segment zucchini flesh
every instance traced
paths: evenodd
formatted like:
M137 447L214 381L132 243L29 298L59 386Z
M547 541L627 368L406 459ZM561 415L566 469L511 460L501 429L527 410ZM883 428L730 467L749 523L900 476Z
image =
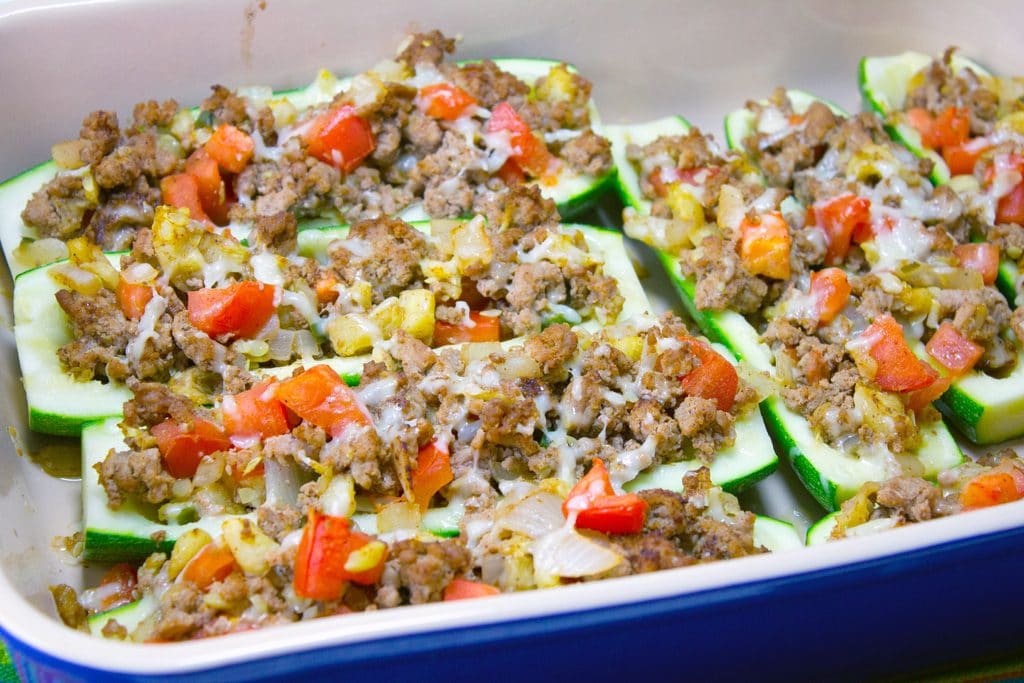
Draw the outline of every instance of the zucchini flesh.
M827 445L814 435L807 419L787 409L780 396L770 396L761 403L761 411L769 431L780 449L785 452L802 482L815 499L828 510L836 510L843 500L853 495L865 481L885 479L892 464L881 453L873 458L853 457ZM727 347L737 359L745 361L756 370L772 374L774 364L769 350L762 344L755 328L741 315L732 311L707 311L698 309L694 300L695 284L681 273L677 258L659 250L658 256L679 294L685 308L707 337ZM923 435L924 444L913 456L922 466L926 477L934 478L940 472L961 462L963 455L944 423L936 422ZM633 182L633 187L623 187L620 191L628 204L640 210L650 206L642 201L642 194L636 174L628 175L620 170L619 183ZM613 144L633 141L642 144L653 139L658 134L633 137L626 131L616 131ZM624 149L619 148L617 159L624 158Z
M130 391L120 383L95 380L84 382L74 380L62 370L56 351L71 340L66 318L53 296L60 287L49 275L50 265L23 272L16 280L14 293L15 335L25 386L31 429L42 433L77 436L86 423L108 416L120 415L123 403L131 397ZM570 223L566 229L582 231L590 249L605 257L604 273L617 281L624 303L618 320L625 320L651 311L646 295L635 273L620 232ZM348 227L335 227L322 230L307 230L299 233L299 251L302 255L322 258L331 242L345 236ZM364 364L370 355L332 357L316 361L330 365L351 385L357 384ZM264 376L287 377L295 368L295 364L272 368L260 368L255 371ZM581 323L584 328L593 331L602 326L595 319ZM420 230L429 231L429 223L413 224ZM120 255L111 254L107 256L117 267ZM522 343L520 339L505 343Z
M36 191L56 175L58 170L54 162L49 161L32 168L0 184L0 242L13 278L33 266L20 262L14 252L25 238L35 238L36 232L22 221L20 215L27 202ZM564 167L553 184L530 181L539 185L543 195L557 204L561 216L566 219L576 216L591 207L614 185L616 175L614 165L612 170L601 176L578 175ZM337 78L328 72L322 71L311 84L303 88L273 93L275 97L286 98L300 110L331 101L336 94L348 88L352 82L351 78ZM537 59L498 59L494 62L500 68L531 84L548 73L560 61ZM399 213L399 217L410 222L429 219L420 203L414 203ZM340 223L336 215L302 222L299 228L311 228ZM246 240L250 231L250 226L232 224L229 229L241 240ZM600 130L599 116L592 99L588 105L594 131ZM193 114L198 115L198 108L192 108Z

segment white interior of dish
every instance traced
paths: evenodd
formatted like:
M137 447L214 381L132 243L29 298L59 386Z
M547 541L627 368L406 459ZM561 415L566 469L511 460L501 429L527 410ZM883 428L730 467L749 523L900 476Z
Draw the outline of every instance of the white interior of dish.
M389 55L407 30L436 28L465 37L458 57L523 56L558 58L573 62L595 84L594 94L605 123L641 121L677 113L721 138L722 116L748 99L764 97L776 83L812 91L850 110L858 110L857 61L863 54L888 54L913 49L935 54L951 43L995 71L1024 64L1024 44L1016 40L1024 5L973 6L967 16L952 2L906 3L872 0L852 4L813 0L792 3L606 2L579 3L532 0L484 6L471 0L449 0L434 7L384 0L368 4L244 0L156 2L0 0L0 62L6 65L4 116L0 118L0 179L47 159L51 143L76 136L81 117L97 108L115 108L124 118L137 100L172 97L184 104L198 104L211 84L293 87L307 83L321 66L342 74L358 72ZM0 626L45 651L86 664L139 672L181 670L336 643L642 600L847 563L1024 524L1024 502L806 551L746 559L618 580L615 592L596 584L561 588L556 601L545 591L454 604L434 605L341 617L203 642L162 647L167 657L155 658L143 647L101 642L67 630L55 620L47 586L58 582L79 586L96 579L96 570L84 570L50 548L51 538L75 532L80 516L79 483L52 479L18 452L39 447L28 430L11 325L9 279L2 273L5 296L0 302L0 408L13 438L0 445ZM801 531L823 513L803 491L783 461L778 472L743 498L760 512L795 522ZM654 259L642 258L651 276L645 283L659 311L678 304Z

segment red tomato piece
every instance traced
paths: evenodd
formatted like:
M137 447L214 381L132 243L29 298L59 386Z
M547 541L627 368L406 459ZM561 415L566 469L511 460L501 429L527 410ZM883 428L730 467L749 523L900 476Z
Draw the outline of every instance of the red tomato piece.
M977 475L967 483L961 493L960 500L962 506L966 509L974 509L1012 502L1021 499L1022 493L1014 476L1006 472L991 472Z
M536 137L525 122L508 102L500 102L492 111L486 127L487 132L508 131L510 143L513 150L511 157L526 173L533 177L553 175L557 167L557 160L550 152L542 141Z
M199 195L199 187L195 178L187 173L181 173L162 178L160 183L162 202L173 207L187 209L191 219L209 223L211 222L202 207Z
M228 220L228 213L230 206L226 198L225 184L222 178L218 163L201 147L191 154L186 162L186 173L196 179L199 199L202 207L207 216L217 225L225 225Z
M979 361L984 354L984 348L960 334L950 322L943 322L926 345L927 353L953 374L958 375L968 372Z
M413 473L411 482L414 499L424 512L434 494L454 479L447 445L441 446L436 439L419 449L416 468Z
M234 126L227 124L222 124L214 132L204 146L205 151L217 164L222 169L230 173L237 174L244 170L252 158L255 150L255 143L251 136Z
M315 118L304 136L307 146L307 150L310 155L347 173L351 173L375 150L376 144L370 124L356 113L356 109L349 104L332 108Z
M880 388L887 391L906 393L925 388L935 382L939 376L936 370L926 363L916 357L907 344L901 327L892 316L886 314L875 319L871 325L861 333L861 338L868 340L870 344L869 354L877 366L874 382Z
M973 173L979 159L982 155L994 146L985 138L979 137L960 144L945 146L942 150L942 155L952 175L969 175Z
M354 393L337 374L333 369L326 365L316 365L295 376L280 383L275 390L276 397L301 418L326 430L330 436L336 438L350 425L371 425L370 419Z
M921 389L904 394L908 408L915 412L919 412L943 395L949 388L951 384L951 378L940 376L931 384Z
M699 167L690 169L670 168L659 168L654 170L648 178L652 185L656 194L662 197L666 196L668 187L672 183L683 183L697 187L704 185L708 179L720 172L720 168L710 167Z
M526 179L525 173L522 169L513 159L509 158L495 174L505 183L505 185L510 187L523 184Z
M1015 186L1009 193L998 200L996 215L997 223L1012 223L1020 225L1024 225L1024 180Z
M188 430L171 418L152 427L151 432L156 439L158 448L163 458L166 471L176 478L188 478L194 476L199 463L204 455L231 449L233 445L219 426L203 418L195 417L192 422L192 429Z
M237 568L234 557L229 548L223 547L214 542L206 545L188 563L182 572L182 579L191 582L199 588L204 590L217 581L223 581Z
M440 321L435 322L433 346L441 346L455 343L500 341L500 321L497 316L485 315L477 311L472 311L469 315L471 324L453 324Z
M715 401L719 410L728 412L733 407L739 384L738 373L733 365L704 342L694 339L683 339L684 343L688 344L690 350L701 363L680 380L685 393Z
M842 311L846 304L852 291L845 272L838 268L832 267L810 273L810 291L813 297L819 322L823 324L828 324Z
M563 513L567 518L570 512L574 511L578 512L586 508L597 498L616 495L603 461L599 458L593 458L591 469L576 484L568 495L562 506Z
M808 213L808 223L822 227L826 235L827 245L825 265L838 265L845 259L855 234L863 238L865 230L870 230L870 199L847 193L813 205ZM866 240L861 238L858 243Z
M116 292L116 296L120 307L125 316L132 320L139 320L144 313L146 306L153 296L153 288L146 285L126 282L122 274L119 278Z
M501 593L500 589L484 583L458 578L451 581L445 589L443 595L443 601L450 601L486 597L499 594Z
M1000 258L1000 253L998 245L984 242L959 245L954 247L954 254L962 266L978 272L982 275L983 282L987 285L993 284L997 278Z
M935 150L939 150L947 146L953 146L962 144L968 140L970 129L969 111L964 108L949 107L935 117L924 109L916 108L910 109L907 113L908 122L921 134L922 142L926 147Z
M267 323L276 311L275 299L278 291L275 286L256 281L244 281L222 288L208 288L188 292L188 314L190 323L210 336L216 338L227 336L241 338L250 338L256 335Z
M575 524L576 528L589 529L608 534L631 534L638 533L642 530L648 509L648 503L636 494L623 494L596 498L588 507L578 512Z
M128 563L119 563L111 567L103 576L100 581L100 586L104 587L100 604L101 612L132 602L135 598L135 593L137 586L137 574L134 566Z
M373 568L359 572L350 572L344 568L351 554L374 540L372 537L351 530L348 518L324 515L314 510L310 514L297 551L293 584L297 594L308 598L318 600L338 600L349 581L369 586L379 581L383 570L386 552Z
M754 222L745 216L740 226L740 255L743 265L753 274L781 280L789 279L790 273L790 256L791 238L787 223L780 212L774 211L761 215L759 222Z
M284 404L273 396L273 380L264 380L248 390L237 394L223 396L221 411L225 430L232 439L264 438L290 432L287 420Z
M468 110L477 105L476 99L462 89L452 84L446 83L437 83L425 87L420 90L420 109L430 117L453 121L466 114Z

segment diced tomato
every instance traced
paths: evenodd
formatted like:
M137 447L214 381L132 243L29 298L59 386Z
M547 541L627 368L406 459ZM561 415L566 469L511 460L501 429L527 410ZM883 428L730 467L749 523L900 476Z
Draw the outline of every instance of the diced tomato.
M904 337L902 328L891 315L885 314L876 319L860 336L870 342L869 354L877 366L874 382L882 390L905 393L925 388L937 380L939 376L936 370L925 362L917 358L909 347Z
M352 553L375 541L372 537L351 530L348 518L320 514L315 509L310 512L296 555L293 585L297 594L311 599L328 601L338 599L349 581L366 585L377 583L383 571L386 552L381 554L379 560L373 567L357 572L347 570L346 565Z
M466 114L469 109L477 105L476 99L462 89L452 84L446 83L436 83L425 87L420 90L420 109L429 116L446 120L453 121Z
M690 350L701 363L680 380L685 393L715 401L719 410L728 411L733 407L739 384L738 373L733 365L704 342L696 339L684 339Z
M599 458L593 458L591 469L575 485L568 495L562 506L563 513L567 518L572 511L579 511L589 506L597 498L616 495L603 461Z
M434 494L454 479L447 445L441 445L436 439L419 449L416 468L413 473L411 482L414 499L424 512Z
M125 316L132 320L139 320L144 313L146 306L153 296L153 288L146 285L126 282L122 274L119 278L116 292L116 296L120 307Z
M440 346L457 343L468 342L485 342L500 341L500 321L497 316L485 315L477 311L473 311L469 313L470 324L454 324L441 321L435 322L433 342L434 346Z
M339 281L333 274L328 273L321 277L315 284L315 291L318 303L323 304L331 303L337 299L339 295L337 288Z
M974 509L1012 502L1024 498L1024 492L1016 479L1012 474L1005 472L988 472L975 477L968 482L961 493L960 500L962 506L966 509Z
M952 175L969 175L973 173L979 159L982 155L993 147L992 143L984 137L979 137L960 144L945 146L942 150L942 155Z
M1015 186L1009 193L999 199L997 205L996 217L998 223L1012 223L1020 225L1024 225L1024 180Z
M176 478L188 478L194 476L197 468L203 456L212 453L232 449L232 444L219 426L203 418L195 417L192 421L192 429L188 430L171 418L152 427L151 432L156 439L158 448L163 458L166 471Z
M838 265L845 259L855 234L863 238L856 242L865 241L864 231L870 229L870 199L847 193L822 202L815 203L808 212L808 224L820 226L825 232L827 243L825 265Z
M162 200L164 204L188 210L191 219L208 223L212 222L203 210L199 194L199 187L195 177L187 173L180 173L162 178L160 184Z
M207 153L224 171L235 174L241 173L246 167L252 158L255 150L255 143L251 136L231 124L222 124L214 132L204 146Z
M838 268L830 267L810 274L810 290L820 324L829 324L846 305L852 290L844 271Z
M909 408L915 412L919 412L943 395L949 388L951 384L951 377L940 376L932 383L921 389L907 393L903 395Z
M217 162L202 147L191 154L186 162L186 173L196 179L200 203L204 211L216 225L225 225L228 220L228 213L230 206L226 198L225 184L223 180Z
M927 147L934 150L939 150L947 146L953 146L962 144L968 140L970 129L969 111L964 108L949 107L934 118L927 110L919 108L912 108L907 113L908 122L921 134L922 143Z
M576 484L567 497L562 506L563 514L568 518L572 512L576 514L575 527L594 530L610 534L620 534L637 533L642 530L648 507L646 501L634 494L615 494L606 469L602 460L596 457L589 472Z
M500 589L484 583L464 579L456 578L451 581L446 587L443 594L443 601L450 601L486 597L496 595L501 593Z
M280 383L275 390L276 397L301 418L326 430L329 435L336 438L350 425L371 425L370 419L354 393L332 368L326 365L316 365L295 376Z
M275 286L255 281L244 281L222 288L208 288L188 292L188 315L190 323L210 336L216 338L227 336L239 338L250 338L257 334L267 323L276 311L275 299L277 290Z
M958 375L968 372L980 360L984 353L984 348L963 336L950 322L943 322L926 345L927 353L953 374Z
M223 581L236 569L236 563L234 557L229 548L213 543L209 543L200 550L188 563L181 574L183 580L191 582L199 588L204 590L217 581Z
M487 132L508 131L510 143L513 149L511 157L526 173L533 177L553 175L557 167L558 162L540 139L536 137L525 122L508 102L501 102L493 108L486 127Z
M989 285L994 283L998 275L1000 254L998 245L984 242L959 245L954 247L954 253L961 265L972 270L979 272L982 276L984 284Z
M355 108L350 105L342 105L333 108L315 118L304 136L309 154L348 173L356 169L377 147L370 124L356 113Z
M137 586L137 574L134 566L128 563L118 563L111 567L103 576L100 581L100 586L104 587L100 604L101 612L132 602L135 598L135 593Z
M222 414L225 431L234 440L242 440L267 437L284 434L290 431L287 420L284 404L275 397L271 388L274 383L270 380L263 380L248 390L237 394L224 396L222 402Z
M744 266L753 274L781 280L789 279L790 273L790 255L791 239L787 223L780 212L774 211L761 216L759 222L754 222L745 216L740 226L740 256Z
M526 179L525 173L522 169L514 160L510 158L501 167L496 174L507 186L511 187L523 184Z

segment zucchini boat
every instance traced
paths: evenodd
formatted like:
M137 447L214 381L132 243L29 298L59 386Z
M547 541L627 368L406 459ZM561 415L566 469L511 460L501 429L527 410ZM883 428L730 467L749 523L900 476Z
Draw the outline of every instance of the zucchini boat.
M973 443L985 445L997 443L1021 436L1024 432L1024 364L1024 352L1018 351L1018 359L1011 374L997 378L975 369L954 380L949 389L935 401L935 405L951 423ZM747 108L728 114L726 121L727 138L732 148L743 151L740 143L752 133L753 115ZM809 93L791 90L786 93L792 100L794 109L798 111L805 109L815 100L825 102L837 114L842 114L841 110ZM1000 272L1017 269L1011 261L1003 260ZM921 348L921 358L929 360Z
M923 469L925 475L934 478L939 472L960 462L963 456L948 430L938 419L925 427L921 433L923 444L913 455L894 455L883 447L854 457L828 445L814 435L807 419L788 409L779 396L773 395L762 401L762 411L769 429L781 449L786 453L805 486L826 509L837 509L840 503L854 494L865 481L884 479L904 459ZM695 302L695 283L683 275L676 258L661 250L659 256L690 314L707 336L722 343L737 357L758 371L774 376L774 363L767 347L761 343L759 333L741 314L728 310L699 310ZM641 220L636 217L650 211L651 204L644 198L636 173L624 172L620 166L619 189L627 208L626 219L627 228ZM623 145L630 143L644 145L667 131L664 121L655 126L613 130L609 134L617 161L628 164ZM678 134L685 134L689 129L682 119L676 119L668 128Z
M679 341L679 321L658 322L650 318L606 328L592 335L574 335L566 325L529 338L521 348L482 357L467 346L461 368L444 359L398 378L376 369L374 378L356 388L350 400L372 407L371 424L388 450L402 425L418 425L417 418L395 412L399 406L435 425L435 441L453 439L449 447L456 480L447 490L447 504L422 516L422 528L438 536L457 535L466 497L479 495L480 467L487 469L492 458L500 458L500 472L517 471L567 487L576 481L581 463L603 457L611 480L629 491L652 488L679 490L686 474L709 464L706 482L736 492L775 470L777 458L750 389L727 363L728 352L696 341ZM83 433L83 488L86 556L116 560L118 552L134 558L163 547L195 524L191 522L216 499L219 510L230 509L234 515L257 506L261 481L247 479L260 462L267 462L265 493L268 502L295 505L298 472L282 477L280 466L271 466L236 416L238 406L250 406L254 419L270 410L277 397L291 406L298 386L310 386L303 375L321 377L317 368L277 384L223 400L208 418L206 410L195 413L196 433L213 431L219 434L205 452L226 450L208 468L212 474L189 474L199 466L162 437L177 421L156 416L151 429L163 458L158 466L153 451L126 446L116 417L88 425ZM325 505L337 508L338 493L329 493L332 477L347 473L348 456L337 462L338 449L309 433L281 425L263 433L269 458L279 463L284 442L297 463L328 480L318 494ZM688 357L687 353L701 353L700 379L691 360L678 371L653 369ZM732 396L724 389L708 389L711 375L727 378L732 373ZM363 530L376 531L376 517L372 514L356 516ZM410 397L387 402L401 379ZM223 516L208 514L201 521L206 531L223 521ZM663 385L682 371L681 391ZM422 446L419 458L428 457L439 447ZM197 482L177 493L180 478ZM302 418L321 427L320 414ZM505 416L500 424L492 420L496 410ZM376 488L360 488L368 495L382 493ZM419 398L418 391L430 392L431 399ZM411 490L419 491L415 475ZM142 414L138 404L132 415Z
M918 52L909 51L898 55L883 57L864 57L860 60L858 72L858 83L865 104L882 118L887 130L894 139L918 156L931 160L934 165L931 178L936 185L944 184L950 180L951 174L944 158L923 144L920 133L901 116L913 78L932 62L932 57ZM989 72L971 60L954 54L951 65L956 72L968 67L980 76L990 76Z
M977 183L964 167L957 172L966 174L962 178L952 173L944 157L924 144L920 132L908 123L905 110L907 97L916 77L933 62L933 57L917 52L906 52L898 55L883 57L863 57L859 65L859 85L862 96L868 108L881 116L890 135L898 142L917 155L933 162L932 182L937 185L948 183L964 197L981 193ZM1000 263L996 284L1014 307L1020 298L1020 269L1014 260L1004 257ZM965 68L975 72L983 84L988 80L997 81L991 73L973 61L954 53L949 60L952 73L959 73ZM971 153L968 159L974 159L989 148L985 141L974 138L962 146ZM983 208L983 221L992 224L995 220L995 200L991 207ZM996 87L995 92L1001 96L1000 88Z
M54 161L48 161L0 183L0 242L13 277L26 270L61 258L60 244L30 246L39 238L37 230L25 224L21 217L22 211L35 193L55 177L60 170ZM527 181L540 188L542 194L556 203L563 218L568 219L586 210L614 185L615 168L595 176L574 171L563 163L553 176ZM257 104L266 104L292 118L304 110L331 102L335 96L355 85L366 87L366 78L338 78L326 71L321 71L313 82L305 88L272 93L266 88L248 87L239 89L238 94ZM536 82L558 67L560 74L578 74L574 67L552 60L516 58L494 60L498 68L528 83L533 93ZM320 216L300 221L300 230L344 224L337 211L329 211ZM398 212L396 216L410 222L429 219L421 201L416 200ZM226 226L239 240L244 240L252 229L249 222L232 222ZM432 74L422 74L409 79L415 88L421 80L425 84L442 79L435 69ZM555 131L565 136L552 134L550 144L564 144L580 131ZM597 110L592 100L587 101L587 111L595 128L599 125ZM554 78L551 88L566 87L566 78ZM193 121L200 115L199 107L189 110ZM83 168L62 173L83 173ZM461 66L473 62L457 62Z
M16 280L14 293L15 335L27 399L30 429L44 433L76 436L86 422L121 414L121 406L130 394L121 383L97 380L77 381L63 370L56 351L71 340L66 317L54 297L60 286L50 274L56 263L22 273ZM587 246L604 261L604 273L616 281L624 303L618 319L624 320L649 311L649 304L626 252L621 234L612 230L572 224L565 226L567 230L579 230L585 237ZM346 227L302 231L298 235L298 250L301 255L323 260L329 244L348 235ZM325 361L351 384L355 384L368 355L329 358ZM290 367L257 369L262 374L278 376L291 372ZM593 320L582 323L589 329L600 327L600 322ZM417 223L415 228L429 233L430 223ZM120 257L112 254L107 257L116 268Z

